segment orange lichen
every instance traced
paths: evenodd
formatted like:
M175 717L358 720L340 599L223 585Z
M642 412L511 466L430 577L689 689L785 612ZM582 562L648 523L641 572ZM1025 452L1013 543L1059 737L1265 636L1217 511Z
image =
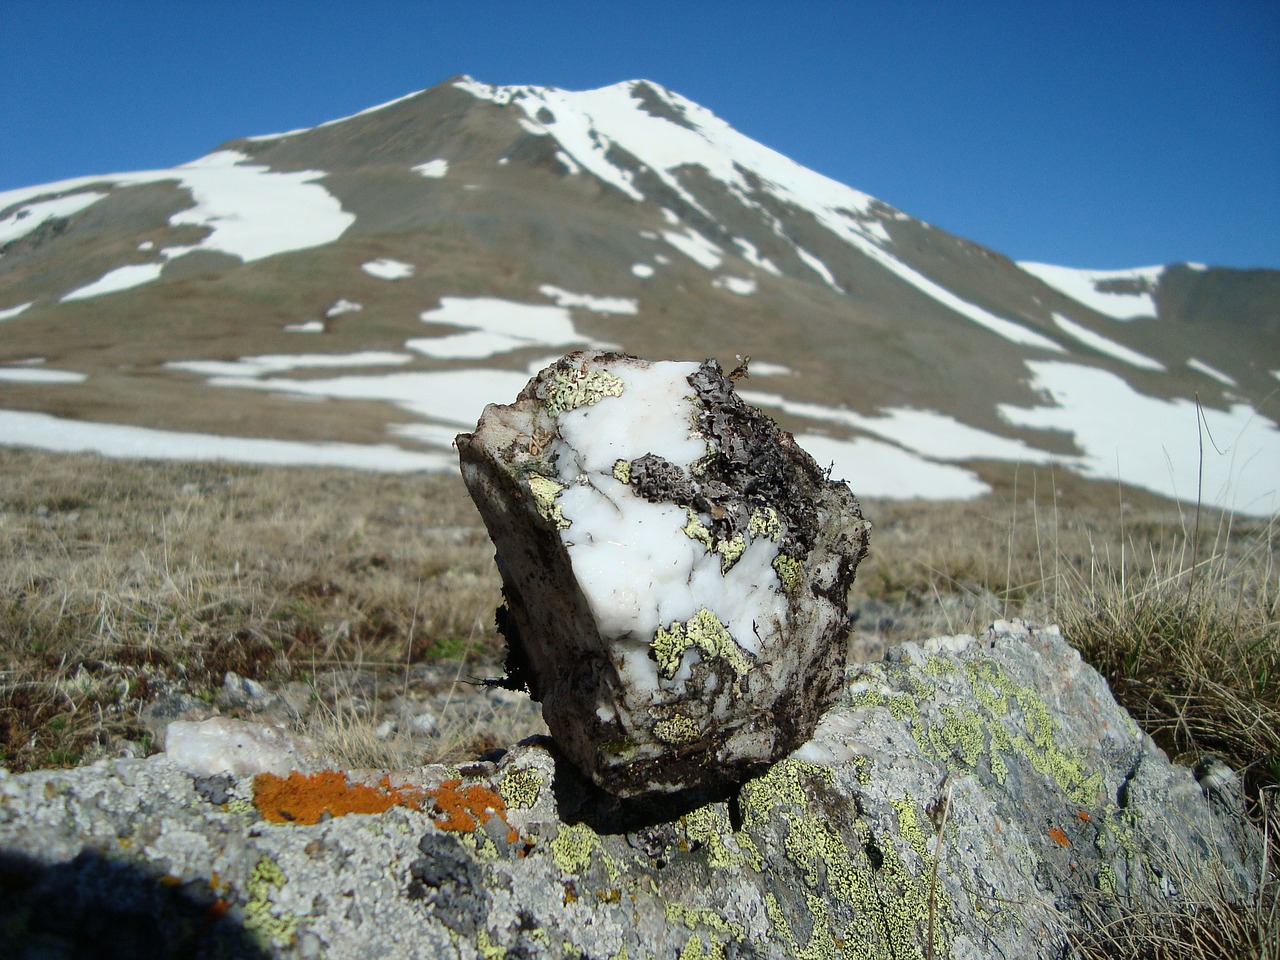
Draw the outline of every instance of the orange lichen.
M436 789L417 787L394 787L386 776L375 786L349 782L344 773L330 770L309 774L294 772L283 778L267 773L255 776L253 803L268 822L310 825L319 823L322 819L355 813L372 814L382 813L397 805L421 811L429 798L432 802L434 824L443 831L473 832L495 816L508 826L507 841L515 844L519 839L519 833L507 824L505 802L494 790L479 784L464 785L461 779L446 780Z
M394 806L404 806L419 810L426 791L419 788L393 788L386 776L377 787L349 782L343 772L329 770L310 774L292 772L285 779L266 772L254 778L254 804L267 821L277 823L316 824L326 817L335 817L355 813L382 813Z
M1086 823L1091 822L1091 816L1087 811L1083 810L1078 810L1076 815L1081 821Z
M1064 830L1057 826L1052 826L1048 828L1047 832L1051 839L1060 846L1065 848L1073 845Z
M440 815L434 822L441 830L464 832L472 832L496 815L506 824L505 802L501 796L489 788L476 784L463 787L460 779L445 780L434 793L435 806ZM508 837L509 842L513 842L519 837L514 830L510 830Z

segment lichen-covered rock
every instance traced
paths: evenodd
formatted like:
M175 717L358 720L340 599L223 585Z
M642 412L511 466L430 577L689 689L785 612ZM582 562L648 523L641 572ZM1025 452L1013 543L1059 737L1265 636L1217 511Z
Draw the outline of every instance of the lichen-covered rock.
M722 786L740 781L806 741L841 678L850 626L846 596L867 545L868 528L847 485L832 481L786 432L739 398L717 363L649 362L617 354L585 352L569 355L538 374L510 406L487 406L475 432L457 437L463 476L495 543L506 603L499 620L510 646L509 681L531 690L560 749L599 785L622 797Z
M1062 959L1070 932L1095 928L1125 910L1170 914L1223 899L1247 902L1254 892L1263 852L1258 833L1238 816L1229 776L1218 776L1208 796L1189 768L1172 765L1111 697L1104 681L1051 629L1034 629L1000 623L980 636L949 637L895 647L881 663L858 665L812 739L724 801L682 805L663 817L595 789L542 738L515 746L498 761L399 773L227 776L217 785L182 772L166 756L12 776L0 771L0 956L17 960L118 956L487 960L494 958L699 958L915 960Z

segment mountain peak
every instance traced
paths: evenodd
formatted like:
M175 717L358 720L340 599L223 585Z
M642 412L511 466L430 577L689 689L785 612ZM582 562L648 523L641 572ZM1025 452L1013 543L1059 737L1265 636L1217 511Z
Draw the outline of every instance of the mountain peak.
M653 357L755 357L748 399L770 409L816 454L869 495L974 496L1002 482L999 463L1055 463L1086 478L1119 478L1173 497L1204 488L1204 500L1255 513L1275 509L1280 446L1274 415L1280 273L1183 266L1102 273L1019 263L918 220L746 137L710 110L653 81L638 78L583 92L529 85L497 86L461 76L308 129L236 140L180 168L85 178L0 194L0 380L10 407L166 431L165 450L213 433L359 444L341 456L443 466L454 433L473 424L486 401L515 392L554 353L589 345ZM1246 451L1199 478L1200 424L1226 449ZM11 424L0 410L0 435L42 436L53 428L47 419ZM321 369L346 366L356 371L326 378ZM102 424L76 435L111 436Z

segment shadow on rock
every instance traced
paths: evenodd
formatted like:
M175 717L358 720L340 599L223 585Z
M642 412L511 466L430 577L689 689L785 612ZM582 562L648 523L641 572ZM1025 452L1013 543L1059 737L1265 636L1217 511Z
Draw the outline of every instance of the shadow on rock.
M146 873L135 866L86 850L70 861L50 865L13 852L0 852L0 956L15 960L185 960L264 960L268 955L252 935L227 913L227 903L218 899L205 882L182 884Z
M555 760L555 775L553 786L558 816L565 824L584 823L599 835L629 834L647 828L676 821L685 814L711 803L732 800L738 793L738 784L710 788L693 788L670 793L654 793L628 798L615 797L595 784L558 750L552 737L538 738L539 745L550 751Z

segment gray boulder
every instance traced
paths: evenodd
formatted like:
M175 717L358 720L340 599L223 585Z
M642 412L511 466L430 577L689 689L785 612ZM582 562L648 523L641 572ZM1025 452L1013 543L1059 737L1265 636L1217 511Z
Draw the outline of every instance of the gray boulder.
M868 528L847 485L832 481L784 430L740 399L717 363L650 362L616 354L585 352L569 355L537 374L512 405L487 406L475 432L457 437L463 476L496 545L506 604L498 620L509 643L509 684L524 687L543 704L544 716L560 750L599 785L621 797L726 787L759 771L806 741L841 681L850 630L847 597L858 562L866 552Z
M546 739L523 742L494 763L387 774L192 777L164 756L0 778L0 955L11 957L206 956L368 958L832 958L1061 958L1069 933L1128 909L1182 910L1210 898L1251 896L1262 852L1258 834L1238 817L1221 784L1207 798L1189 769L1171 764L1112 698L1104 681L1051 629L999 622L979 637L946 637L893 648L882 662L854 666L811 740L721 801L695 803L680 795L621 800L595 787Z

